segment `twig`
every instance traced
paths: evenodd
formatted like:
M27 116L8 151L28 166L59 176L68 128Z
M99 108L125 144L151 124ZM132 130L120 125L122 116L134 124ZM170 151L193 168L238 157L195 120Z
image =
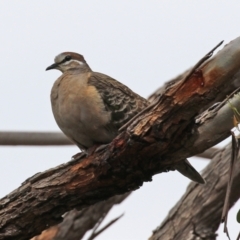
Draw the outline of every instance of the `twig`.
M222 212L221 221L224 222L224 231L229 239L230 239L229 232L228 233L227 223L229 207L229 203L230 199L231 191L233 180L233 175L235 162L237 161L239 150L239 144L238 140L232 131L231 130L232 140L232 152L230 166L229 172L229 176L227 188L226 194L224 202L223 210Z
M239 233L236 240L240 240L240 231Z
M62 133L58 132L34 132L14 131L0 131L0 145L7 145L11 146L22 145L32 146L55 145L70 145L74 144Z
M93 240L95 238L104 231L116 222L122 217L123 217L124 213L122 214L118 217L109 222L109 223L97 232L95 232L93 231L91 235L88 239L89 240Z
M108 213L104 213L102 217L101 215L101 217L98 221L94 227L92 231L92 233L90 237L96 232L98 228L101 224L105 218L107 214Z
M225 102L229 102L229 101L236 93L240 91L240 87L239 87L235 90L229 95L217 106L216 110L218 110L223 106L227 103Z
M51 145L59 146L70 145L74 145L65 135L59 132L35 132L7 131L0 131L0 145L9 146L20 146L18 145L25 146L53 146ZM213 155L216 150L218 150L219 149L212 148L210 149L209 149L204 152L197 155L199 157L211 159ZM147 109L144 109L145 111L149 109L147 106Z

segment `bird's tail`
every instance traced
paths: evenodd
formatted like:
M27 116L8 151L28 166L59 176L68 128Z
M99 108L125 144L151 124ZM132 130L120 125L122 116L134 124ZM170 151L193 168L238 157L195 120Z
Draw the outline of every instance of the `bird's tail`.
M194 168L189 162L186 158L185 160L179 161L175 166L176 170L178 171L183 175L188 178L198 183L203 184L205 183L205 181L202 177Z

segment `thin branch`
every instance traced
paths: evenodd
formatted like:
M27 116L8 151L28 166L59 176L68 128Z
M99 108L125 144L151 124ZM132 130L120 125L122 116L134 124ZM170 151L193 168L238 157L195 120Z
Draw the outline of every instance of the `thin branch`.
M63 133L59 132L36 132L27 131L23 132L17 131L0 131L0 145L9 146L20 146L18 145L25 146L55 146L74 145ZM218 149L214 148L211 148L202 153L199 153L197 156L199 157L211 159L214 154Z
M93 231L91 235L88 239L88 240L92 240L94 239L104 231L114 224L115 223L121 218L125 215L123 214L121 214L121 215L117 217L112 220L102 228L98 231L96 232L97 231Z
M240 240L240 231L239 233L236 240Z
M235 166L239 153L239 143L237 138L233 132L231 130L232 140L232 151L230 164L229 171L229 176L226 194L224 202L224 204L221 219L222 222L224 222L224 231L226 234L229 240L230 240L230 237L227 225L228 215L230 198L231 194L232 187L233 177Z
M59 132L20 132L8 131L0 131L0 145L24 145L31 146L35 145L37 146L56 145L71 145L73 144L66 136Z
M18 145L25 146L55 146L74 145L63 133L59 132L34 132L28 131L30 132L10 131L0 131L0 145L9 146L20 146ZM211 148L202 153L200 153L196 156L203 158L211 159L215 152L216 151L220 149L215 148Z

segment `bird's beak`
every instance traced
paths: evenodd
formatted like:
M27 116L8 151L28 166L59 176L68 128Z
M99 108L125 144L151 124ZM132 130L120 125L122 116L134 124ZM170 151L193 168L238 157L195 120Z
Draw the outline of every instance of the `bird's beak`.
M51 65L46 68L46 71L53 69L55 69L59 66L57 65L59 64L55 63Z

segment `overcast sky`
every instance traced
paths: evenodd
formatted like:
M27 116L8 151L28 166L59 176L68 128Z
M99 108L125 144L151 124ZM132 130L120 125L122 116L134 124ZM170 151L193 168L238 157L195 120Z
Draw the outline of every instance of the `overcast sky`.
M45 68L53 63L54 57L62 51L73 51L83 54L88 63L93 70L104 73L122 82L141 95L146 97L166 81L182 72L194 64L213 47L223 39L226 43L240 35L240 1L211 1L207 0L195 1L159 1L129 1L125 0L117 1L67 1L47 0L36 1L0 1L0 32L1 72L0 89L1 99L0 104L1 130L16 130L55 131L59 130L52 115L49 94L54 81L61 73L57 71L45 72ZM176 172L155 175L153 182L147 183L133 194L120 206L113 209L107 218L106 222L124 212L125 216L121 220L100 236L98 240L143 240L148 238L153 230L159 225L176 202L185 191L189 181ZM17 187L27 178L38 172L54 167L69 160L72 155L78 152L78 147L0 147L0 197L4 196ZM235 219L237 211L240 207L239 202L231 211L229 218L229 227L231 235L235 238L240 228ZM205 167L208 161L194 158L190 161L199 171ZM226 239L221 226L219 240Z

